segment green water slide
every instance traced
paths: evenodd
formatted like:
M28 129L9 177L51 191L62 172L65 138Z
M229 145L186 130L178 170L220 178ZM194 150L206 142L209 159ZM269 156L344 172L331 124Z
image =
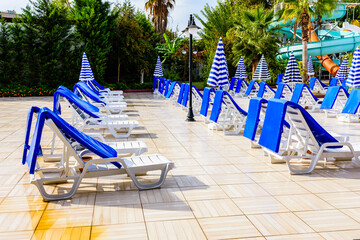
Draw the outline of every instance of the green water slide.
M360 33L343 32L339 33L339 31L331 31L329 36L339 37L336 39L329 39L316 42L308 42L308 56L320 56L344 52L353 51L360 45ZM283 59L288 59L292 51L297 59L302 59L302 44L294 44L296 45L291 45L280 48L278 58ZM336 9L331 16L327 16L323 17L323 20L336 19L343 18L346 13L346 6L339 4ZM288 32L291 31L287 27L294 24L294 20L290 20L285 22L283 21L276 22L273 26L284 26L284 32Z

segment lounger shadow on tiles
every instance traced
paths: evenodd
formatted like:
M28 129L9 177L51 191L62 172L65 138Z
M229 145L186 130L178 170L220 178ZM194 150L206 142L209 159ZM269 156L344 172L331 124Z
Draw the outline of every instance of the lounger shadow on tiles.
M326 117L330 117L328 118L334 117L341 112L345 105L348 99L349 95L349 94L346 89L345 89L341 86L332 86L334 87L329 87L327 91L323 101L319 109L323 109L325 111Z
M117 156L117 152L111 147L92 138L74 128L60 117L47 108L37 109L39 111L30 147L24 149L22 163L28 165L31 178L31 183L37 186L45 201L58 200L71 198L76 192L83 178L88 178L115 175L126 174L132 179L134 183L140 190L151 189L161 187L165 180L167 174L175 165L165 157L157 154L153 155L131 157L121 158ZM40 143L44 125L46 125L63 141L64 145L63 157L64 161L62 168L53 167L47 168L42 168L37 161L40 150ZM44 184L62 183L70 180L74 182L69 192L64 194L50 194L45 191ZM151 171L157 171L161 171L160 177L156 182L148 184L143 184L137 179L136 174ZM74 145L81 145L85 151L79 152L74 150ZM93 158L88 161L82 160L85 155ZM70 157L74 158L75 163L71 162Z
M205 88L204 88L202 101L200 111L200 116L202 116L204 120L204 121L207 125L210 121L209 120L210 117L209 112L210 114L212 110L215 97L215 90L212 88L207 87Z
M287 162L289 169L292 174L302 174L311 173L315 168L319 161L323 161L325 165L327 161L334 160L345 160L352 159L359 160L360 148L360 144L356 143L340 142L317 123L315 119L302 107L298 104L284 100L272 99L268 103L267 110L270 114L266 114L265 119L261 133L259 143L267 153L277 159L282 160ZM289 137L286 152L281 152L280 147L284 123L285 119L290 124L290 131L289 136L296 135L296 141L292 141L293 137Z
M322 101L315 97L306 84L296 84L290 101L296 103L297 103L306 108L311 108L311 112L320 109L320 108Z
M242 129L244 125L246 120L247 112L240 108L234 100L229 93L221 90L217 90L215 95L214 104L211 113L210 117L210 121L214 123L216 127L220 127L224 132L226 134L239 134Z
M103 130L108 129L115 138L121 138L128 137L133 129L139 126L138 121L132 120L124 120L120 119L118 120L114 117L105 116L99 114L96 106L90 106L80 99L74 94L69 90L64 87L60 87L54 94L54 111L61 115L60 107L59 96L63 96L68 103L73 115L73 125L82 131L85 129L92 129Z
M74 85L73 92L78 96L84 100L96 106L103 111L110 115L113 114L121 114L124 109L126 109L127 106L126 102L123 102L122 99L118 101L107 101L106 99L102 98L95 93L83 82L79 82Z
M350 94L348 99L345 104L344 108L342 109L341 113L337 114L337 118L339 121L346 122L352 122L356 123L360 121L360 111L359 107L360 103L360 89L353 89Z

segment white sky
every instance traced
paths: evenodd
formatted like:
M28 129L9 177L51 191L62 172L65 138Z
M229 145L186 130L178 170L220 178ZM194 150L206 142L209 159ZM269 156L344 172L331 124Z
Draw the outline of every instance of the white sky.
M169 23L168 27L176 31L176 26L180 31L184 29L187 25L188 20L191 13L196 13L200 14L200 9L201 11L207 2L210 6L216 6L216 0L176 0L176 4L174 10L170 14ZM0 11L14 10L18 13L21 13L21 9L25 7L30 2L27 0L0 0ZM144 5L146 1L144 0L131 0L132 4L139 9L144 10ZM123 0L108 0L111 2L123 2ZM201 27L200 22L196 20L196 24Z

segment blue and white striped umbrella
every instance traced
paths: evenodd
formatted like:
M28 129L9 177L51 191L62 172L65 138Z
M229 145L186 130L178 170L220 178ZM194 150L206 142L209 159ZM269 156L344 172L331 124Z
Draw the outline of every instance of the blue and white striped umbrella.
M90 65L87 57L85 52L84 51L82 59L82 63L81 70L79 78L80 81L90 81L94 80L94 76Z
M335 77L340 80L343 80L347 78L348 66L348 61L346 56L343 60L341 65Z
M271 78L266 61L264 56L263 54L253 76L252 80L261 80L266 81L270 79L272 79Z
M309 57L308 64L308 75L312 76L315 75L314 69L313 66L312 59L313 58Z
M161 62L159 55L157 61L153 76L159 77L163 76L163 72Z
M302 77L301 77L299 69L293 53L294 52L291 52L290 57L288 61L285 73L283 80L284 83L293 83L302 82Z
M239 61L235 75L235 78L240 79L246 79L247 77L247 75L244 63L242 56Z
M207 84L214 87L219 86L224 86L229 84L228 76L229 76L227 63L226 59L223 45L222 38L220 37L215 54L210 73L208 79Z
M351 65L350 70L346 83L347 86L355 88L360 87L360 54L359 47L357 47L354 53Z

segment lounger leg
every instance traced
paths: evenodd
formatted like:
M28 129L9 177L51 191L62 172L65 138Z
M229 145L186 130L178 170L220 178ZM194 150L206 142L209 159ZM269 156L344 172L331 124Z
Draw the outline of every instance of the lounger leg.
M68 199L72 197L76 192L80 184L82 177L75 177L77 178L72 178L74 181L73 185L71 189L68 193L64 194L48 194L45 190L44 185L47 181L51 181L51 179L39 179L31 182L36 185L40 192L42 196L44 201L48 201L61 200Z
M153 183L149 184L140 184L136 177L136 172L131 171L131 169L127 169L127 172L130 177L133 181L136 186L139 190L146 190L151 189L158 188L162 186L166 178L169 168L169 164L166 164L162 170L161 173L160 177L158 182Z

